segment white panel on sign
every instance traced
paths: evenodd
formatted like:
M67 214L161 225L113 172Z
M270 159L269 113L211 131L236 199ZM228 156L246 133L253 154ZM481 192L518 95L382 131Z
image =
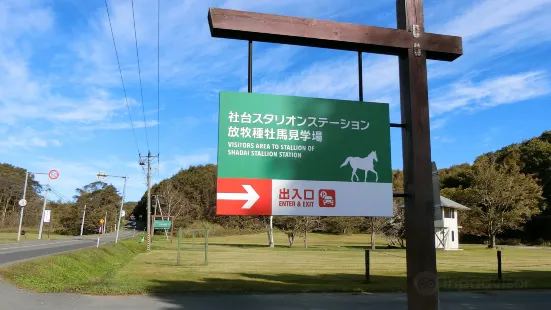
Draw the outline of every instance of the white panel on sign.
M45 210L44 217L44 221L45 223L49 223L51 218L51 210L47 210L49 209Z
M323 181L283 180L272 180L272 215L317 216L362 216L389 217L393 215L392 200L392 183L384 183L345 182Z

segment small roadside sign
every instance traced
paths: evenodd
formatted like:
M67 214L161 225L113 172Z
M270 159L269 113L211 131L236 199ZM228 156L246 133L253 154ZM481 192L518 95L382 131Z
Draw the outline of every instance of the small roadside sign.
M53 180L57 179L59 176L59 172L56 170L50 170L48 173L48 177Z
M99 221L102 225L104 223L104 219L100 219L100 221Z
M25 207L27 203L26 199L20 199L18 203L20 207Z
M171 221L169 220L154 220L154 228L163 229L170 229L171 227Z
M49 209L44 210L45 213L44 214L44 223L50 223L51 215L51 210Z

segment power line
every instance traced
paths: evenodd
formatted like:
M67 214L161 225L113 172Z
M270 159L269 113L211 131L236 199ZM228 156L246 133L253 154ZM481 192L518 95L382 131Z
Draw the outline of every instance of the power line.
M138 153L140 156L140 152L136 135L134 125L132 118L127 95L124 82L121 68L117 49L116 45L112 26L110 18L110 16L108 8L107 0L105 0L105 5L109 22L110 28L111 33L114 47L120 76L125 98L125 100L131 125L136 146Z
M158 88L157 93L157 116L158 146L158 156L160 155L160 0L158 0L158 45L157 54L158 58L157 65L158 76L157 83ZM160 161L159 156L158 159L158 175L160 172Z
M63 195L54 189L50 186L49 187L49 191L51 192L61 200L65 203L72 203L72 201L67 198Z
M132 5L132 9L133 23L135 36L136 52L137 57L138 69L140 85L141 98L142 102L142 107L144 126L146 137L147 148L149 151L148 137L146 120L145 115L144 100L143 95L143 91L141 75L141 71L139 58L138 43L137 36L135 19L134 12L134 2L133 0L131 1Z

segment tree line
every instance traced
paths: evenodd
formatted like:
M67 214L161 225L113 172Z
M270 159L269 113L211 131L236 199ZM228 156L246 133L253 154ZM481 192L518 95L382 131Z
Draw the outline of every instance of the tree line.
M46 208L51 210L51 231L59 234L80 235L82 216L86 205L86 215L83 230L83 234L90 234L97 233L100 219L107 217L107 231L114 231L116 220L122 197L115 187L109 184L97 181L76 189L72 202L49 193ZM26 170L3 162L0 166L0 229L11 230L19 226L20 208L18 202L22 198L25 181ZM26 194L27 205L25 207L23 222L24 227L37 230L41 220L44 198L47 188L35 180L35 176L31 173L28 178ZM125 209L129 215L135 207L136 203L125 203Z
M477 157L473 164L462 164L439 170L441 195L467 206L472 210L459 212L460 237L463 242L487 242L491 247L500 242L544 243L551 240L551 150L551 131L546 131L540 136ZM189 167L162 181L152 187L152 214L158 198L160 208L156 213L174 216L174 227L187 227L212 224L237 232L266 231L271 218L264 216L216 216L216 165L208 164ZM306 247L309 232L336 234L367 233L385 235L390 246L406 246L407 238L404 222L405 214L403 198L395 198L394 203L394 215L389 218L347 217L303 217L281 216L273 217L273 227L287 233L289 245L293 246L296 237L301 236ZM48 208L52 210L52 227L58 234L79 235L82 213L86 204L85 234L97 232L99 219L107 216L107 230L113 230L121 199L120 193L112 185L101 182L94 182L77 189L72 202L48 199ZM18 226L19 210L18 201L22 197L25 169L6 164L0 164L0 229ZM24 226L38 226L41 217L44 189L30 174L27 191L28 204L25 209ZM141 227L145 226L148 193L144 193L140 201L125 203L126 216L133 214ZM397 170L393 174L393 188L395 192L403 192L403 173Z
M481 155L472 164L462 164L439 170L439 177L442 195L472 208L459 214L459 220L462 227L460 238L478 242L486 241L492 248L496 243L496 237L517 239L525 243L540 243L551 240L551 213L549 209L551 198L551 131L546 131L541 136L520 143L507 146L498 151ZM216 216L216 165L210 164L190 167L153 186L152 191L158 198L165 212L175 216L175 226L187 227L199 221L218 224L223 227L250 230L265 230L270 217L254 216ZM404 246L407 241L404 222L406 212L401 207L404 203L402 198L394 199L394 216L390 218L330 217L304 217L278 216L273 218L273 226L287 233L289 240L289 245L293 245L296 236L302 236L306 247L308 232L316 232L336 234L363 233L382 234L387 237L389 245ZM397 170L393 172L393 187L395 192L403 192L403 173ZM146 216L147 197L145 193L133 212L137 216Z

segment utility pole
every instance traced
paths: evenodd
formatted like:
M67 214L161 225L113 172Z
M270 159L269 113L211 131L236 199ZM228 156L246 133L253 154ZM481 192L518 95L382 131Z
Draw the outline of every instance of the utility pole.
M121 222L122 213L125 197L125 190L126 186L127 176L125 176L124 179L124 183L123 192L122 196L120 209L118 215L118 221L116 231L116 238L115 243L118 243L118 240Z
M82 220L81 225L80 236L84 235L83 234L83 230L85 218L86 210L86 204L85 204L83 212Z
M150 252L152 234L151 219L151 154L148 150L147 163L147 197L148 195L147 202L147 252Z
M29 173L30 172L26 171L24 187L23 194L23 196L19 203L20 207L21 207L20 216L18 233L17 238L18 243L20 240L21 233L22 227L22 223L24 211L24 207L26 204L26 194L28 178Z
M148 155L142 157L145 157L147 162L147 194L148 192L147 199L147 251L149 252L150 250L152 234L153 227L151 227L151 159L159 156L152 156L150 151L149 153L148 151ZM140 155L140 165L146 165L142 159Z
M19 201L19 205L21 208L20 216L18 233L17 240L19 243L21 234L22 228L22 224L24 212L24 207L25 207L27 203L26 198L26 192L28 181L28 176L33 172L27 171L26 170L25 183L23 191L23 196L21 200ZM35 174L48 174L46 173L32 173Z
M41 220L40 224L39 231L38 239L41 240L43 228L44 218L45 214L45 210L47 202L47 197L49 189L49 184L47 184L46 187L46 191L44 197L44 202L42 212Z
M106 211L104 220L103 233L106 233L107 225L106 226L107 222L107 214L108 212Z

